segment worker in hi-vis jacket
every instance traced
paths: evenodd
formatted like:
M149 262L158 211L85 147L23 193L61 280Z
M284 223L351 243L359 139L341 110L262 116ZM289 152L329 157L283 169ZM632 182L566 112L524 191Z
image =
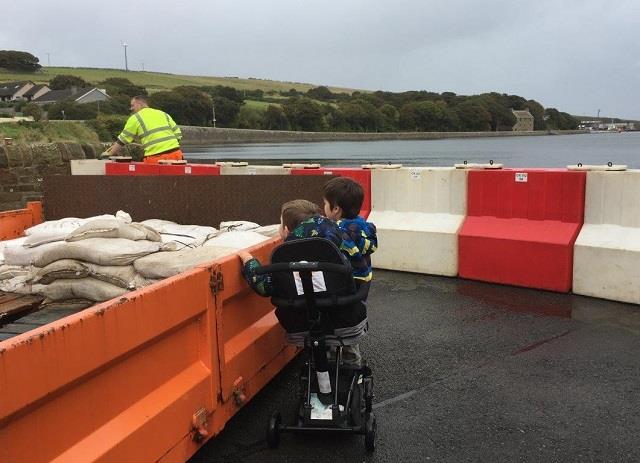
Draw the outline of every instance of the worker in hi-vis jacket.
M119 155L125 145L135 141L141 144L144 150L144 163L156 164L161 160L183 160L183 154L180 148L180 141L182 137L181 131L169 114L157 109L149 108L146 96L136 96L131 99L131 109L133 113L128 119L116 142L104 153L102 157Z

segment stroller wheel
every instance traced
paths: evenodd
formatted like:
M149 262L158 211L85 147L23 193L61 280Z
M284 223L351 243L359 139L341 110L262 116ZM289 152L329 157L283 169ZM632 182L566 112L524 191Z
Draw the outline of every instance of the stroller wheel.
M371 412L367 417L365 425L365 442L366 450L370 452L375 451L375 439L377 427L375 415Z
M270 448L277 448L279 444L280 436L281 416L279 412L274 412L270 418L267 430L267 433L266 437L267 443Z

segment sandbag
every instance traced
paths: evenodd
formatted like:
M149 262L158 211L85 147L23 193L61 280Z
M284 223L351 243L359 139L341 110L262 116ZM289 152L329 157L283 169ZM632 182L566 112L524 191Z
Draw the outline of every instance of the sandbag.
M269 239L269 238L254 231L232 231L223 233L205 242L204 247L210 246L232 248L237 250L247 248L265 241Z
M37 267L44 267L53 262L62 259L74 259L101 265L129 265L136 259L149 254L163 250L164 246L159 242L154 242L143 240L135 241L118 238L90 238L75 242L59 242L43 245L32 249L37 250L45 248L44 252L35 254L29 263Z
M142 276L138 274L133 265L119 266L105 266L89 263L85 263L86 266L89 272L89 276L94 278L123 288L132 290L147 286L152 283Z
M88 222L78 228L67 236L66 241L73 242L93 238L118 238L127 239L135 241L142 240L155 241L160 242L161 238L158 232L151 228L139 223L125 223L118 219L96 219Z
M23 244L24 247L36 247L41 245L58 241L64 241L67 237L69 233L63 229L58 229L54 230L45 230L41 232L27 236L24 241Z
M220 223L219 228L221 232L234 231L246 231L258 228L260 225L256 223L247 221L226 221Z
M85 278L89 276L89 270L86 265L86 264L80 261L71 259L61 259L49 264L43 268L37 268L33 280L34 283L49 284L58 279L72 279Z
M31 267L18 266L8 265L0 265L0 281L10 279L19 276L27 276L32 277L33 272Z
M45 285L33 284L30 282L32 275L21 275L10 279L0 280L0 291L9 293L28 294L40 294L42 289L46 287Z
M105 266L69 259L63 259L54 262L41 269L37 269L33 281L35 283L48 284L60 279L76 279L90 277L127 289L135 289L146 286L150 284L146 279L137 273L133 265L115 266Z
M279 236L279 234L280 224L273 224L275 225L262 226L258 228L251 230L252 231L268 237L274 237Z
M72 217L51 221L47 221L31 227L25 230L25 235L28 235L23 246L32 247L52 242L65 240L68 235L87 223L96 220L117 220L121 223L131 223L131 216L127 213L122 211L118 211L115 216L109 214L87 218L85 219Z
M115 298L125 294L128 290L103 281L92 278L82 278L80 279L65 279L57 280L50 284L44 286L41 292L46 298L55 301L65 301L71 299L83 299L100 302Z
M207 246L209 247L190 248L172 252L160 252L137 259L134 263L134 267L139 274L148 279L154 279L165 278L176 275L192 268L200 264L210 262L224 256L233 254L237 251L231 248Z
M55 242L47 243L34 247L24 247L22 244L6 246L4 249L4 258L5 264L10 265L26 266L33 265L40 267L59 259L57 258L51 260L40 266L44 255L60 253L60 258L65 258L63 251L68 244L64 241L57 241Z
M175 242L184 246L195 247L202 245L206 240L215 236L219 233L214 227L195 225L181 225L170 221L155 219L150 219L140 223L155 230L160 234L163 243L171 242Z
M0 265L5 263L5 249L8 247L22 246L25 241L28 237L20 237L15 239L9 240L0 241Z
M24 234L28 236L41 234L62 233L67 234L72 232L84 224L88 221L96 219L115 219L115 215L104 214L106 215L97 216L85 219L73 217L66 218L50 221L46 221L26 229Z

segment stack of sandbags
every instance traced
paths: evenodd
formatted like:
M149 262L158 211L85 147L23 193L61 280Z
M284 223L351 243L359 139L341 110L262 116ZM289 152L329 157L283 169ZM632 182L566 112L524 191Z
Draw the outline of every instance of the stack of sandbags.
M233 221L222 222L219 228L195 225L183 225L164 220L153 219L138 223L133 222L128 214L120 211L115 215L105 215L86 219L70 218L47 222L28 229L25 237L0 243L0 291L43 294L49 303L68 304L72 306L104 301L149 284L158 279L170 277L221 257L234 254L239 250L253 246L278 234L278 225L263 227L253 222Z
M173 252L160 252L141 257L134 262L134 267L139 274L148 279L159 279L173 276L200 265L228 255L236 254L238 250L250 247L267 240L276 234L279 226L275 225L264 227L252 222L242 221L231 221L221 222L218 230L212 227L208 227L189 225L180 225L172 222L157 220L148 220L141 223L156 229L161 234L163 241L174 242L185 245L183 249Z
M128 220L109 216L103 216L79 223L76 219L59 221L55 226L66 233L61 241L62 231L55 240L50 228L29 233L25 240L16 245L5 246L4 252L5 264L3 275L12 275L10 279L0 280L0 290L15 292L39 293L45 296L49 302L94 303L118 297L126 292L150 284L146 279L137 274L132 264L138 258L172 246L162 244L159 234L153 229L137 223L131 223L127 214Z

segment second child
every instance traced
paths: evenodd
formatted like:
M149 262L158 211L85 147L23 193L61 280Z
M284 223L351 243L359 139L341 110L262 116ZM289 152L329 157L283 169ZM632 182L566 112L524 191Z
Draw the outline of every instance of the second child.
M323 192L324 210L326 217L336 222L339 228L344 232L343 236L344 242L341 249L350 260L356 285L370 284L372 277L371 254L376 251L378 245L376 228L374 224L366 221L359 213L364 199L364 191L360 184L347 177L337 177L324 184ZM344 350L344 363L349 364L361 365L361 356L359 345L350 346L346 346Z

